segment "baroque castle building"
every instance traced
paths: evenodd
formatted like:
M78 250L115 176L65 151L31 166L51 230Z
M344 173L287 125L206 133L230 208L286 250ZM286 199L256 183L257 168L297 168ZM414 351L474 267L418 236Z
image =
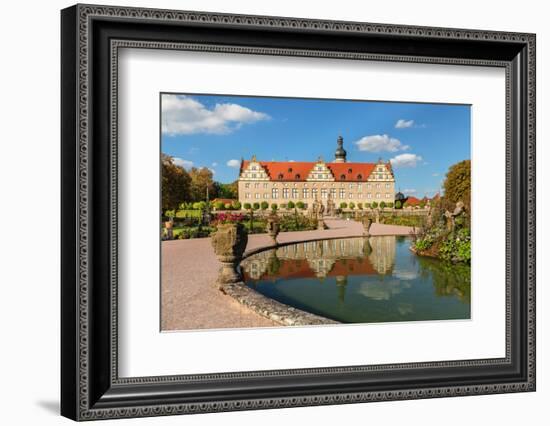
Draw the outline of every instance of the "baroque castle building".
M241 160L238 184L239 201L243 204L267 201L270 205L275 203L279 206L290 201L297 202L301 201L310 207L315 200L321 201L325 205L330 198L338 207L342 202L366 205L375 202L394 203L395 189L395 179L391 163L380 160L376 163L357 163L347 162L347 154L343 146L343 139L340 135L337 140L337 147L335 151L335 159L331 162L326 162L319 158L316 162L272 161L258 161L254 155L251 160Z

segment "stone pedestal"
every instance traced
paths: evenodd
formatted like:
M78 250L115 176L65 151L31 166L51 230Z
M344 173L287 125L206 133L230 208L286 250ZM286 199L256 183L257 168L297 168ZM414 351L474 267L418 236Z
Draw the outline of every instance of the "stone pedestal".
M220 286L227 283L234 283L242 280L242 276L238 270L238 266L242 259L248 240L248 235L245 230L243 225L239 223L219 224L216 231L212 237L212 243L216 256L222 265L219 271L218 278L218 283Z

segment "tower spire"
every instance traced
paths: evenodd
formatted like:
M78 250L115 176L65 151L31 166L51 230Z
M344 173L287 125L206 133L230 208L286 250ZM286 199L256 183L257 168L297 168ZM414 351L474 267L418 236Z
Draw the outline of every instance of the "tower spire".
M340 134L337 139L337 148L335 151L335 157L334 162L345 163L346 161L346 157L347 153L343 147L343 138Z

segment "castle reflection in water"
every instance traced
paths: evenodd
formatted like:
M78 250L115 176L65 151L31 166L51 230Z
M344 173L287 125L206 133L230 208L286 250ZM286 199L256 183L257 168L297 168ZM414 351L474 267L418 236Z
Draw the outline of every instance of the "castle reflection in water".
M277 277L296 278L311 278L316 277L320 279L331 276L336 277L337 281L342 280L351 275L391 275L395 264L396 242L395 236L384 236L373 238L356 238L313 241L294 244L260 252L242 261L241 266L246 280L263 280Z

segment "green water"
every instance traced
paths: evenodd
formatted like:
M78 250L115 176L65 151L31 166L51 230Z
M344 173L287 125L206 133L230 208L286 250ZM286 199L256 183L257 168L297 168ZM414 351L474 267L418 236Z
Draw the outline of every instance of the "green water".
M410 239L403 237L385 236L381 237L339 239L297 244L259 253L244 260L241 265L246 284L268 297L297 308L345 323L363 323L455 319L470 319L470 266L453 265L437 260L415 256L409 249Z

